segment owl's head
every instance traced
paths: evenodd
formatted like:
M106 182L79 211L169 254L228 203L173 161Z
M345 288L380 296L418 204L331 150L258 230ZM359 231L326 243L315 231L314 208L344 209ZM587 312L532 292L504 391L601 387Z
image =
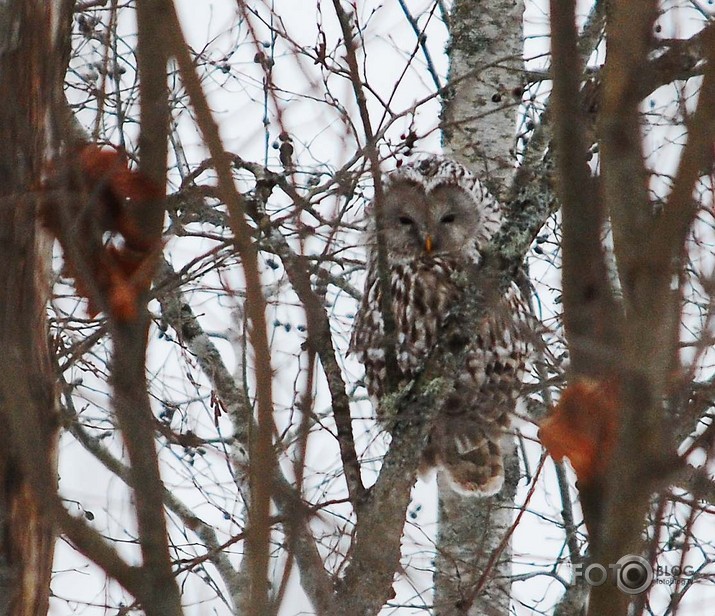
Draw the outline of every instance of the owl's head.
M471 261L478 260L480 248L487 243L501 224L501 214L499 204L478 179L461 164L446 158L430 156L400 168L387 176L384 187L384 239L388 257L391 263L404 262L423 257L438 256L464 257Z

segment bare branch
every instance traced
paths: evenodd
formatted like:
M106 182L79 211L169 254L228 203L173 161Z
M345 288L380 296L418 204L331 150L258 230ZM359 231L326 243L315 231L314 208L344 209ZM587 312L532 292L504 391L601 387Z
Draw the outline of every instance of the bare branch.
M585 139L587 120L581 106L579 93L582 70L577 51L577 37L575 21L575 3L568 0L552 0L550 7L551 23L552 67L554 82L551 98L552 112L559 120L554 127L554 136L558 174L557 190L562 206L563 224L563 279L564 323L570 345L572 370L577 373L600 374L607 372L620 357L617 348L620 332L617 307L614 301L608 277L601 240L603 213L597 189L587 164L589 143Z
M237 251L241 259L246 280L246 311L251 325L250 338L255 357L258 417L258 429L255 439L251 439L250 466L251 494L251 531L249 535L251 585L249 613L262 616L268 607L267 587L270 532L269 511L272 486L264 477L272 477L276 463L273 449L272 438L274 431L270 357L265 318L265 301L258 267L256 247L252 240L251 230L246 220L243 199L234 184L230 158L223 147L217 126L212 116L181 30L177 16L172 5L167 11L172 41L172 52L178 63L183 82L195 111L198 124L211 154L218 177L218 190L231 215L230 219Z
M233 419L235 444L245 455L248 449L252 421L249 403L224 364L219 353L198 322L189 304L185 302L176 290L159 292L158 298L162 307L162 316L181 337L183 341L197 358L202 370L208 378ZM322 565L316 566L321 560L308 526L311 513L306 508L302 500L276 467L273 498L280 512L284 515L286 528L301 574L301 584L318 613L327 615L334 614L332 583ZM244 592L237 577L231 586L235 604L241 603L238 599ZM162 274L169 287L175 275L169 264L164 262Z
M688 140L681 155L679 166L668 201L661 216L655 225L650 250L661 257L663 266L668 267L668 260L678 258L697 209L693 196L697 180L712 169L715 153L713 145L715 141L715 24L710 24L701 32L701 39L706 59L704 75L698 99L698 106L687 122Z
M333 0L333 6L340 25L344 40L351 84L354 92L365 136L365 152L370 165L374 191L373 212L378 240L377 245L377 269L381 295L380 311L383 324L386 382L386 391L393 391L398 384L398 373L396 353L396 326L392 308L392 292L385 243L379 239L384 237L385 225L383 210L383 190L380 172L379 157L358 65L356 50L350 17L343 8L340 0Z

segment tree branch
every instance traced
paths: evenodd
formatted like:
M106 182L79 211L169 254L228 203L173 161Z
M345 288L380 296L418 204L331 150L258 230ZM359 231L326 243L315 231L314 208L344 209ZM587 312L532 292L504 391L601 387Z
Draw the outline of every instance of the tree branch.
M240 583L237 572L231 564L218 539L214 528L202 520L189 509L171 492L162 485L162 497L167 508L182 521L185 527L192 530L202 542L207 551L207 557L217 569L232 598L238 597ZM85 449L91 454L108 470L120 479L129 487L133 489L131 469L114 456L110 452L99 439L90 435L79 422L71 401L71 395L65 383L65 397L69 406L62 410L69 424L69 431ZM106 570L108 575L113 576L112 571ZM129 592L133 592L131 588L125 586Z
M712 23L701 32L700 37L706 60L703 81L699 92L697 108L686 123L688 139L683 149L671 192L666 205L660 217L655 224L650 250L661 257L663 266L667 267L672 259L678 259L697 210L693 195L698 179L711 170L715 152L715 24Z
M252 232L246 220L243 200L234 183L230 157L223 147L217 125L213 118L198 78L173 5L168 17L172 43L172 53L177 61L182 80L196 114L196 119L212 158L218 179L218 190L229 211L236 249L240 257L246 281L246 311L251 326L249 336L254 352L258 426L257 434L251 439L250 464L249 472L251 487L250 516L251 529L248 536L250 576L250 602L247 607L249 615L263 616L268 608L268 576L270 531L269 513L272 485L265 477L272 477L276 464L272 439L274 431L272 392L272 374L265 316L265 304L257 258L257 249L252 239Z
M359 70L350 16L344 11L340 0L333 0L333 6L340 25L344 40L351 82L365 135L365 153L370 165L370 171L373 181L374 197L372 205L376 231L377 243L376 247L378 280L380 287L380 310L383 326L385 362L385 392L393 392L398 384L398 368L396 352L397 331L392 306L392 290L384 236L386 228L383 211L383 191L376 137L373 131L361 76Z
M177 290L169 290L176 275L168 263L163 263L162 274L166 288L158 293L158 299L162 308L162 317L180 336L182 340L196 357L199 365L226 407L233 421L235 444L244 454L248 450L249 436L252 429L252 414L250 404L224 364L220 354L199 324L190 306L183 301ZM285 519L284 523L301 575L301 584L311 602L320 615L330 615L335 613L331 580L324 568L308 525L310 514L301 498L276 466L273 496L274 502ZM238 605L243 602L237 599L246 591L239 586L233 588L234 603Z
M614 369L614 365L620 358L617 347L621 335L618 316L619 311L612 294L601 240L603 213L596 184L593 180L587 163L589 144L584 136L588 122L581 105L580 88L582 68L577 51L577 37L575 19L575 3L571 0L550 0L552 69L554 80L551 101L552 112L559 120L554 127L554 140L558 173L557 190L562 207L562 226L564 323L571 353L571 368L575 373L597 375Z
M71 516L59 501L55 507L57 523L69 540L88 558L98 565L111 577L116 580L128 591L141 602L151 593L151 589L147 585L146 574L143 567L129 566L119 555L103 538L99 533L87 525L82 519Z

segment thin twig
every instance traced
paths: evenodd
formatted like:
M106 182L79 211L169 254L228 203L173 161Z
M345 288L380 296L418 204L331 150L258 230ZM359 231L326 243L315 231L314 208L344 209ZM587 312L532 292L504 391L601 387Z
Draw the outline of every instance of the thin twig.
M246 310L250 323L250 339L254 352L258 426L257 433L251 443L249 476L251 486L249 547L250 595L248 614L262 616L269 607L268 592L268 578L270 530L269 514L272 484L264 478L272 477L276 463L272 442L274 431L272 392L272 373L265 315L266 303L263 293L257 258L257 250L252 238L252 232L246 220L243 200L234 183L230 158L224 149L217 126L196 73L194 64L183 36L173 3L167 14L172 41L172 52L178 64L181 77L195 112L197 122L213 160L218 179L218 190L229 211L236 249L240 257L246 281Z

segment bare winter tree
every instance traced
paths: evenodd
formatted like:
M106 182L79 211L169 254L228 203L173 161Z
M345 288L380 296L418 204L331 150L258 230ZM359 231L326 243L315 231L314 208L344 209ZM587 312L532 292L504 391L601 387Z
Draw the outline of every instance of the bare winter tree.
M57 145L46 120L56 112L69 52L70 5L66 2L8 2L3 4L0 22L0 79L3 100L1 116L3 134L0 157L1 198L0 213L1 239L0 248L4 265L0 285L0 340L4 349L0 365L0 563L0 614L26 615L47 613L50 579L55 538L57 436L58 422L53 372L48 342L45 304L49 295L49 270L50 244L39 232L34 191L49 149Z
M614 0L608 3L430 0L371 2L220 2L104 0L54 3L6 2L0 9L0 80L3 84L0 327L0 614L348 614L697 614L713 595L712 367L714 82L712 13L702 3ZM442 341L415 380L384 398L397 420L389 430L375 422L359 364L347 349L365 271L364 207L381 199L382 176L423 152L441 152L468 166L505 205L506 218L440 335ZM478 328L491 292L516 282L532 300L534 353L502 492L488 499L458 496L441 479L417 478L420 460L441 399L464 364L463 346L447 343ZM589 587L583 571L615 564L628 554L641 558L656 577L639 591L617 569L603 585Z
M681 352L682 328L691 328L685 309L692 303L693 276L701 285L708 275L691 263L703 247L691 242L702 232L703 214L711 209L715 136L714 29L709 23L689 40L671 44L659 39L665 21L656 3L611 3L606 14L606 60L595 84L595 126L590 126L580 91L574 4L552 2L553 112L560 120L554 132L558 164L558 188L563 210L563 256L564 322L571 352L570 382L595 378L602 393L594 404L602 430L595 441L600 449L598 466L581 470L579 480L581 501L589 534L590 557L598 563L616 563L625 554L648 555L654 568L663 542L658 531L643 537L644 519L656 507L660 527L664 512L682 497L675 497L673 484L695 472L688 457L699 449L709 461L713 450L711 409L691 408L701 386L693 372L695 366ZM698 93L682 107L682 135L673 157L678 162L662 189L654 180L665 161L644 161L642 100L674 76L660 64L664 55L680 71L693 60L682 51L695 44L704 54L696 60ZM633 601L639 610L650 609L643 594L632 601L628 595L597 586L591 594L588 614L625 613ZM610 222L617 279L609 277L609 260L603 249L602 234L606 220ZM599 173L589 172L586 155L595 140L599 147ZM685 484L687 508L699 510L701 493ZM581 410L565 409L565 423L571 425ZM677 611L681 596L676 590L669 608Z

